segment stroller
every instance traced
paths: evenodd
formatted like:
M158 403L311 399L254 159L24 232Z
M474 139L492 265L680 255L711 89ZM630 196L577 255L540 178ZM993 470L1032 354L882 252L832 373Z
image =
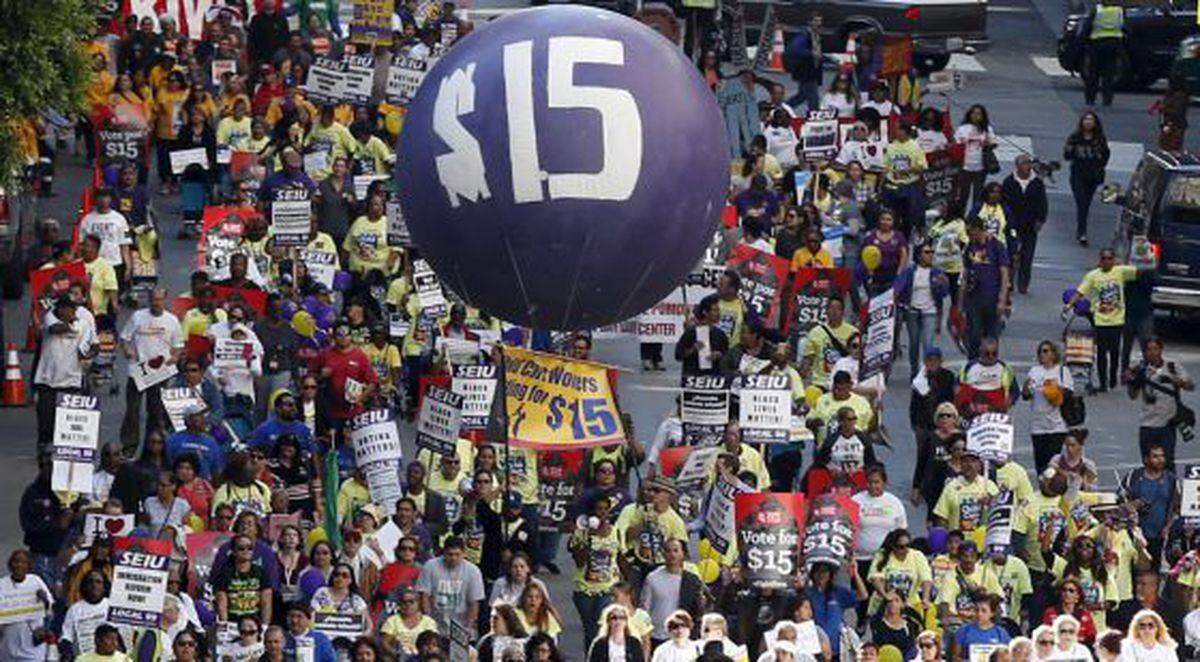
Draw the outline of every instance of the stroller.
M1086 395L1092 395L1095 391L1093 380L1093 367L1095 360L1095 335L1091 322L1090 314L1082 315L1072 311L1067 320L1062 334L1063 348L1063 363L1076 384L1084 384Z

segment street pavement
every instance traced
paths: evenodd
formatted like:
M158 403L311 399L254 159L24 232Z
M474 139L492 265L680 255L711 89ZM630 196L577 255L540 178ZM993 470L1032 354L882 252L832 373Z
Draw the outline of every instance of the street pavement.
M1003 138L999 155L1006 175L1016 154L1026 149L1044 160L1060 160L1063 142L1084 109L1081 81L1062 72L1054 61L1055 39L1066 11L1058 4L1007 0L989 4L990 49L971 55L956 55L951 65L965 74L965 88L933 104L950 107L956 123L968 105L978 102L987 106L995 131ZM1074 209L1065 167L1049 185L1050 218L1040 237L1030 293L1014 297L1014 311L1003 336L1001 356L1012 365L1020 381L1032 363L1036 343L1043 339L1061 340L1064 325L1059 316L1062 291L1073 286L1095 262L1097 248L1111 238L1117 209L1096 202L1091 221L1092 248L1082 248L1074 240ZM594 357L624 369L619 381L622 407L633 416L639 439L648 445L661 418L672 409L679 368L666 347L667 373L641 373L635 341L600 341ZM1089 456L1100 466L1102 485L1115 489L1115 473L1138 465L1135 406L1119 391L1088 397ZM21 492L34 475L34 417L32 407L5 411L0 417L0 452L10 488L0 491L0 556L22 544L17 509ZM1114 154L1108 180L1124 185L1146 146L1153 145L1156 123L1147 110L1157 93L1118 94L1114 106L1099 109ZM893 448L876 451L891 476L891 490L906 500L916 453L907 420L910 374L902 359L893 371L885 401L884 421L891 433ZM164 283L174 294L187 288L187 276L195 263L195 243L174 239L179 222L178 199L155 198L161 225ZM40 215L74 223L79 195L89 176L80 157L59 157L58 197L42 201ZM1159 318L1158 331L1166 341L1168 358L1184 364L1194 374L1200 374L1200 340L1196 336L1197 322ZM580 653L578 617L569 599L571 562L563 549L557 563L567 574L547 580L564 622L563 643L573 658ZM1020 403L1014 410L1017 433L1014 460L1028 467L1034 464L1027 432L1028 408ZM4 325L8 339L23 338L29 301L4 303ZM102 424L104 441L117 440L123 397L104 398ZM945 333L937 339L951 366L962 366L963 360ZM1184 445L1177 451L1181 462L1200 461L1200 450ZM923 532L924 512L908 506L913 532ZM476 6L503 7L514 0L484 0ZM403 430L407 453L412 456L412 429ZM1196 149L1195 131L1188 144Z

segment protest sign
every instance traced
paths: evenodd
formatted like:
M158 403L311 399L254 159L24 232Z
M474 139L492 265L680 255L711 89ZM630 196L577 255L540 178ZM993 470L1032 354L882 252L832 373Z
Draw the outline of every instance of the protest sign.
M833 158L838 153L839 125L837 117L837 110L833 109L809 110L800 132L800 139L805 162L816 162Z
M249 341L223 337L217 339L214 345L213 356L213 367L219 369L246 367L254 355L254 345Z
M892 362L895 336L896 308L893 289L889 289L873 298L869 302L866 334L859 377L859 381L864 381L877 374L883 374L889 367Z
M390 46L392 42L392 18L395 7L395 0L354 0L354 15L353 21L350 25L350 43L367 45L373 49L377 46Z
M395 511L395 502L404 494L400 482L400 476L395 462L374 462L366 465L359 465L363 472L372 502L380 505L390 517Z
M576 360L564 356L539 353L514 347L504 348L505 381L505 404L508 421L508 440L515 446L546 450L575 448L624 443L625 437L606 367L600 364Z
M209 161L206 148L202 147L184 149L169 152L169 158L172 174L177 175L181 175L190 166L195 165L204 170L209 170Z
M59 393L56 399L53 445L52 489L57 490L91 494L93 470L100 433L100 413L97 396Z
M1007 644L971 644L969 647L969 653L968 662L990 662L994 659L992 654L998 651L1008 650ZM1091 658L1090 656L1077 659L1055 656L1055 659L1062 660L1062 662L1090 662Z
M178 373L177 365L164 356L155 356L137 363L129 364L129 375L138 391L144 391L173 377Z
M675 343L684 332L684 324L689 315L690 307L685 296L684 288L680 287L675 289L661 301L642 313L637 318L637 331L638 341L642 343L661 343L668 344Z
M726 266L739 274L743 284L742 295L748 308L754 311L767 327L774 328L784 332L788 331L787 302L783 295L788 281L790 265L787 259L758 250L746 244L737 244L731 253ZM730 338L731 343L737 342L737 338Z
M370 104L374 84L375 60L372 55L344 55L342 61L344 73L343 90L343 97L345 102L357 106L366 106Z
M400 106L406 106L412 101L425 78L429 64L428 60L420 58L411 58L400 55L395 55L390 64L386 89L386 97L389 104Z
M845 301L851 285L853 275L849 268L811 268L805 267L796 271L791 290L791 305L793 309L793 323L798 325L798 332L801 338L810 330L820 324L828 323L828 302L832 297Z
M792 585L799 565L800 545L805 519L805 495L798 493L751 493L735 495L735 514L739 547L746 578L753 586L760 588L785 588Z
M469 628L459 623L458 620L452 619L449 622L450 643L449 662L470 662L471 658L471 643L474 639L472 632L474 625Z
M163 388L160 392L162 403L172 427L176 432L184 429L184 412L189 408L195 406L207 408L206 404L197 387L183 387L179 388Z
M1180 514L1186 526L1193 526L1200 525L1200 465L1190 465L1183 468L1181 472L1182 479L1180 483L1181 494L1180 501Z
M355 462L358 467L377 462L394 463L402 457L402 453L399 432L392 413L384 408L365 412L350 419L346 428L347 436L355 451Z
M337 269L337 253L300 249L297 253L298 260L303 264L306 272L312 281L332 290Z
M549 532L569 532L574 524L568 516L575 501L581 496L583 489L583 468L585 460L585 451L581 449L543 452L538 453L539 505L539 530Z
M354 639L366 633L366 627L365 614L361 613L353 614L313 610L313 616L312 629L326 635L332 639L340 637Z
M311 233L312 203L305 195L304 199L292 200L274 200L270 206L272 239L276 246L285 247L298 247L307 245Z
M48 604L49 595L39 595L39 584L34 581L25 581L21 587L14 587L4 591L0 591L0 625L6 625L16 623L31 622L31 629L38 629L44 621Z
M337 105L343 101L344 74L346 66L344 62L326 57L316 57L309 70L305 87L307 99L313 103L320 105Z
M266 307L267 293L263 291L244 288L238 288L222 285L212 285L211 288L214 299L227 306L238 302L251 309L260 317L266 315Z
M461 424L463 397L452 390L439 386L430 386L422 400L417 424L416 439L416 446L444 456L454 454Z
M984 543L984 552L990 554L994 549L1007 553L1011 539L1014 508L1014 494L1012 490L1002 487L1000 494L992 500L988 508L987 525Z
M948 206L957 199L957 188L963 166L963 146L957 145L926 154L927 168L923 175L924 190L927 206L931 208L938 204L944 204Z
M750 486L735 478L733 481L721 474L712 488L704 521L704 537L719 554L726 554L734 538L735 528L735 495L755 492Z
M730 379L724 376L708 375L684 375L682 384L681 405L681 419L685 443L694 446L715 446L721 443L730 414Z
M216 599L211 581L216 555L221 547L232 539L233 532L205 531L197 533L187 533L185 540L188 558L188 593L211 604Z
M401 205L395 192L389 192L385 210L387 221L387 245L397 247L407 247L412 245L412 239L406 224Z
M462 338L453 338L439 335L435 340L435 350L438 356L442 357L452 366L464 365L478 363L481 349L479 341Z
M462 412L461 425L464 433L485 430L498 383L496 365L454 365L451 389L462 397Z
M99 130L96 134L98 145L97 154L101 168L128 163L142 163L147 151L148 128L119 128Z
M425 259L415 259L413 265L413 281L419 303L423 312L434 317L440 317L446 314L448 308L446 299L439 280L436 274Z
M159 623L167 590L168 570L171 551L171 541L145 538L126 537L115 539L113 552L115 556L109 604L108 621L141 627L156 627Z
M211 78L214 85L221 86L225 84L223 77L228 74L236 76L238 63L237 59L214 58L211 62L210 68Z
M703 501L705 483L713 468L720 447L715 446L702 448L691 446L678 446L661 450L659 457L659 465L662 476L674 480L678 491L678 510L685 521L691 521L700 516L700 511Z
M110 515L105 515L98 513L86 513L84 520L83 532L84 540L84 547L90 547L97 536L112 538L125 536L132 532L135 526L135 518L134 514Z
M744 443L788 443L791 424L791 384L787 375L760 375L740 375L737 380L739 405L739 425Z
M990 412L978 415L972 420L967 432L967 450L977 453L981 459L991 462L1007 461L1012 451L1014 433L1011 417L1005 413Z
M454 44L458 37L458 27L457 22L450 17L453 20L448 20L440 23L440 45L443 50L448 48Z
M806 523L803 550L804 559L807 566L811 568L812 564L820 562L832 564L838 567L853 561L851 557L858 528L859 516L857 503L845 494L825 494L815 498L810 502Z
M390 179L390 175L374 174L361 174L352 176L352 179L356 199L364 200L368 198L371 185L377 181L386 181ZM375 159L371 158L368 161L373 169L374 160Z

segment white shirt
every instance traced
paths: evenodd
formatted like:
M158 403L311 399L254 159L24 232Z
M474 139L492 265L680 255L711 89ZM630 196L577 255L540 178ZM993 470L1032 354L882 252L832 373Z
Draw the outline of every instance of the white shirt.
M683 436L682 421L676 416L669 416L662 421L657 428L655 436L648 451L646 462L648 466L657 466L660 452L665 449L685 445Z
M685 646L681 647L677 646L673 640L669 640L655 649L652 658L652 662L692 662L698 658L698 649L695 641L689 641Z
M820 100L820 107L823 109L832 109L838 111L838 118L854 118L857 108L857 104L853 98L847 98L846 94L838 93L825 93Z
M158 316L153 315L149 308L136 310L126 324L121 333L122 342L133 345L135 352L135 361L140 362L160 356L169 358L172 350L183 349L184 340L179 322L175 315L165 310Z
M882 170L885 147L882 143L869 141L858 141L851 139L846 141L835 159L836 163L844 166L853 161L858 161L866 170Z
M1174 649L1160 643L1155 644L1151 649L1138 642L1127 637L1122 641L1121 646L1120 661L1125 662L1173 662L1179 659Z
M95 648L94 636L95 630L99 625L107 622L109 602L107 598L103 598L94 605L82 599L72 604L66 613L62 626L61 638L73 643L77 654L92 652ZM127 633L122 631L123 637Z
M93 475L92 488L92 497L94 501L101 502L105 501L108 497L110 493L112 485L115 479L115 475L101 468L97 467Z
M939 130L934 130L918 129L916 139L920 147L927 153L941 150L947 146L948 141L944 133Z
M1200 646L1200 609L1196 609L1187 614L1183 621L1185 645L1194 646Z
M956 142L965 145L964 154L963 170L969 172L978 172L983 170L983 147L988 142L994 142L994 134L990 128L984 131L971 124L963 124L956 129L954 136Z
M886 491L879 497L873 497L865 490L852 496L852 499L859 505L860 529L854 557L859 560L870 560L878 550L882 548L883 541L887 534L893 530L908 527L905 507L898 497Z
M0 660L38 660L45 659L47 650L45 644L34 644L32 636L34 630L44 626L44 619L27 620L0 626ZM53 606L53 595L40 577L28 573L22 582L18 583L8 576L0 578L0 595L10 596L19 593L24 594L29 593L36 594L40 591L45 597L48 610Z
M927 267L917 266L914 271L910 302L912 308L923 313L936 313L936 306L932 295L931 284L931 269Z
M99 252L100 257L115 266L123 264L120 247L132 244L128 222L124 215L114 209L110 209L106 214L94 211L86 215L81 222L79 234L81 238L91 235L99 237L101 241Z
M69 330L63 333L51 333L50 329L61 322L52 312L47 312L43 320L42 349L34 377L34 384L55 388L81 388L83 384L83 365L79 354L88 352L96 341L96 336L94 322L90 323L85 318L78 318L69 325Z
M762 132L767 142L767 150L778 162L781 167L786 168L796 165L798 160L795 150L799 140L793 130L789 127L765 127Z
M1070 371L1060 365L1047 369L1040 365L1035 365L1028 371L1027 379L1032 380L1031 391L1032 391L1030 429L1030 434L1045 434L1062 433L1067 431L1067 426L1062 418L1059 408L1051 405L1046 399L1042 389L1046 382L1056 382L1063 388L1073 390L1074 384Z
M889 100L879 102L867 99L860 104L860 108L871 108L876 110L882 120L886 121L895 111L895 105Z

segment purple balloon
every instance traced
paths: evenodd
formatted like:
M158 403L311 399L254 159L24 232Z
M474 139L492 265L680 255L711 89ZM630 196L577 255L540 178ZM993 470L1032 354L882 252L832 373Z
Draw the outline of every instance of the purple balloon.
M413 240L443 282L466 301L503 320L533 328L568 330L593 328L632 317L658 302L683 280L700 259L717 226L729 175L722 117L713 95L682 51L644 24L616 13L583 6L552 6L523 10L480 27L450 49L430 71L410 107L401 137L396 172L403 212Z

